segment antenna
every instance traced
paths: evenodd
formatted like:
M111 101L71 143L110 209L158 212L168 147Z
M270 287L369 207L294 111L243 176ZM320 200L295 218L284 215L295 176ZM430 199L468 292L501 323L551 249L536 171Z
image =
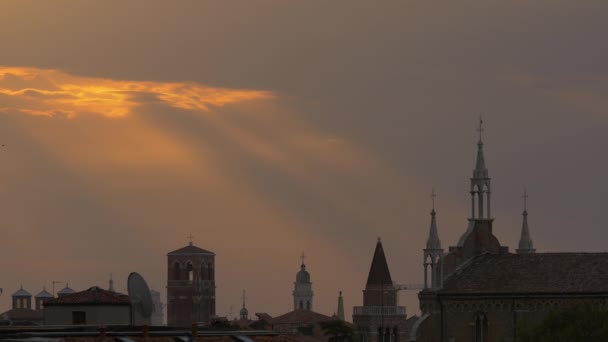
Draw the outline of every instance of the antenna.
M55 297L55 285L58 284L62 284L65 282L59 281L54 281L53 279L52 284L53 297Z
M131 325L150 325L151 316L154 311L154 307L151 296L149 287L143 277L138 272L131 272L128 278L128 292L131 302L132 312Z

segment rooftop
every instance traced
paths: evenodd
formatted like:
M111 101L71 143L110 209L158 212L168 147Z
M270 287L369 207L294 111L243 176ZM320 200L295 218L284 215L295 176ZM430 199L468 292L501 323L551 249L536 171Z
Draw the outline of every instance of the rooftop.
M540 294L581 293L608 293L608 253L537 253L533 254L483 254L473 258L470 262L445 280L444 286L438 293L451 294L507 294L530 293Z
M216 254L212 252L198 247L193 245L191 242L190 244L186 246L168 253L168 255L183 254L199 254L214 255Z
M83 291L65 295L54 299L47 300L44 307L60 305L130 305L130 300L128 295L118 293L111 291L105 290L95 286Z

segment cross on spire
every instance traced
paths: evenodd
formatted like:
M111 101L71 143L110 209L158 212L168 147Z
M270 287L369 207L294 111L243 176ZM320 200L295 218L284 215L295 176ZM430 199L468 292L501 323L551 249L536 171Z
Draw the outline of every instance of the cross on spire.
M479 133L479 142L482 142L482 134L484 130L483 127L483 121L481 115L479 118L479 126L477 130Z
M436 195L435 190L433 186L431 195L432 203L432 209L434 212L435 208L435 198L437 197L437 193Z
M193 239L194 237L191 232L187 237L189 240L189 245L191 245L192 247L193 243Z
M301 255L302 265L304 265L306 256L303 250Z
M243 308L245 308L246 304L245 306L246 300L246 290L243 290L242 297L243 304Z
M524 206L524 211L527 211L527 197L528 199L527 189L524 187L523 195L522 195Z

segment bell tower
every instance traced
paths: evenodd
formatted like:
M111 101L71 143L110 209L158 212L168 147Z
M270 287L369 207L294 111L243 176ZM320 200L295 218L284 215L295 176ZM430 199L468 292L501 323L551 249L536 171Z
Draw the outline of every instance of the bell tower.
M215 315L215 287L215 268L214 264L215 254L207 250L194 246L190 235L191 242L186 246L167 254L168 279L167 288L167 322L169 326L187 327L196 322L209 322Z

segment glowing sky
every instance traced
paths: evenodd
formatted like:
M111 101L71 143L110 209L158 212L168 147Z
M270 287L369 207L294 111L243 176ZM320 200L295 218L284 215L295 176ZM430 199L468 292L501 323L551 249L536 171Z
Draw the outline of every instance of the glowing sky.
M428 230L431 187L436 187L439 232L444 248L454 244L464 230L469 212L468 183L475 157L476 121L481 113L485 121L486 160L493 183L494 230L500 241L514 249L520 230L523 186L528 187L531 234L539 251L604 251L607 234L604 221L608 166L604 151L608 141L607 3L603 1L544 1L470 1L465 4L404 1L370 2L366 1L300 2L270 1L217 2L101 1L2 1L0 7L0 142L6 145L0 151L1 279L0 313L8 308L10 295L21 284L34 294L54 280L68 281L75 290L105 284L112 272L118 289L125 290L128 272L137 271L164 294L166 253L187 243L190 232L196 244L217 253L218 314L237 313L242 289L247 289L249 311L277 315L290 310L292 289L302 250L307 252L317 311L331 315L336 309L338 291L343 290L348 316L353 305L359 305L377 236L382 236L393 278L402 283L422 283L422 250ZM400 296L410 315L418 312L415 293L407 292Z

